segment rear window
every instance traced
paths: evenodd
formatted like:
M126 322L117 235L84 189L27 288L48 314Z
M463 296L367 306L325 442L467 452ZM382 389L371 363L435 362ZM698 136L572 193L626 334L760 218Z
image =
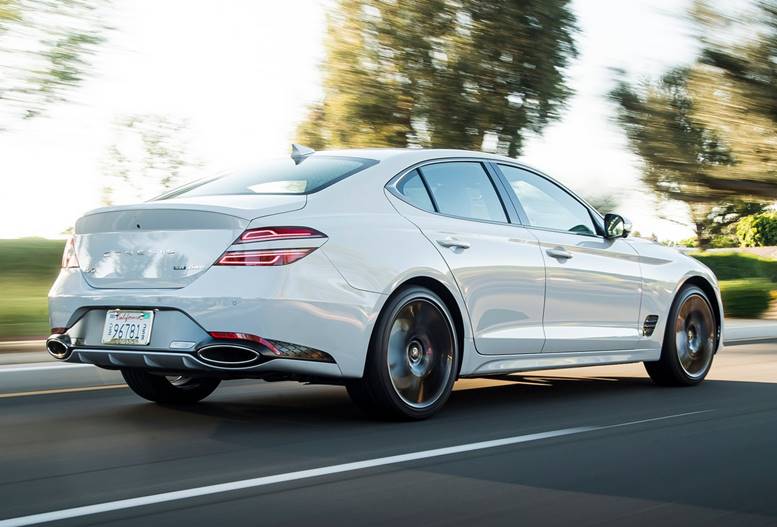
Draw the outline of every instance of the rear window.
M177 197L189 197L214 195L257 194L310 194L329 186L355 173L377 164L377 160L350 157L322 156L311 156L297 164L291 159L269 161L259 166L226 174L218 177L199 181L156 198L162 200Z

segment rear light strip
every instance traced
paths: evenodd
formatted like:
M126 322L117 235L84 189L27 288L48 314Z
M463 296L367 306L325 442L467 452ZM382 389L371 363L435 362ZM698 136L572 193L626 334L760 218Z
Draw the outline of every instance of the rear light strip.
M326 235L314 229L306 227L266 227L246 230L235 243L243 243L292 239L308 238L326 238Z
M300 249L276 249L245 251L228 251L221 256L216 265L229 266L278 266L287 265L297 261L311 253L316 248L304 248Z
M336 363L332 356L325 352L305 346L281 341L267 339L251 334L239 332L224 332L214 331L208 333L212 338L222 340L239 340L257 343L263 346L275 356L282 358L332 363Z
M245 340L257 343L265 347L275 354L279 354L278 351L272 343L261 337L252 334L233 332L219 332L215 331L208 334L215 339L236 340Z

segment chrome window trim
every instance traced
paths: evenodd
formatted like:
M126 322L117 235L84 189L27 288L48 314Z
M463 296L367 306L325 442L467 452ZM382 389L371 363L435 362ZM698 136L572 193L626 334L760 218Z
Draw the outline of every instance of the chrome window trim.
M414 164L407 167L391 178L384 187L388 191L403 202L421 212L459 220L498 225L516 225L523 226L516 214L512 202L505 203L505 197L500 189L503 184L487 165L494 161L488 158L468 157L442 157L440 158L428 159ZM424 166L449 162L474 162L479 163L492 185L505 214L506 221L498 221L458 216L439 212L438 210L430 211L421 208L412 203L398 190L397 185L412 172ZM434 206L437 208L437 204L421 172L418 172Z
M570 189L550 176L532 167L517 161L511 161L493 157L440 157L426 160L410 165L391 178L385 186L390 193L408 205L422 212L460 220L501 225L516 225L527 229L568 234L590 238L607 239L603 234L603 215ZM458 162L461 161L472 161L481 163L491 180L507 214L508 222L501 222L462 217L423 209L410 202L406 198L397 188L397 184L411 172L425 165L447 162ZM575 232L531 225L507 179L499 168L500 164L510 166L524 170L544 179L557 186L586 208L592 216L592 221L599 232L591 234ZM427 187L432 202L436 207L436 202ZM510 205L504 202L506 196ZM425 180L421 176L422 181L426 184Z

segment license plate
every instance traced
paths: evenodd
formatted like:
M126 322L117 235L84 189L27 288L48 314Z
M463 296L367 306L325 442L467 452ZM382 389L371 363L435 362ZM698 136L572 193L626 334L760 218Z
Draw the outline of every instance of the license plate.
M154 315L153 311L139 311L111 310L106 313L106 317L103 331L102 340L102 344L138 345L147 345L150 341Z

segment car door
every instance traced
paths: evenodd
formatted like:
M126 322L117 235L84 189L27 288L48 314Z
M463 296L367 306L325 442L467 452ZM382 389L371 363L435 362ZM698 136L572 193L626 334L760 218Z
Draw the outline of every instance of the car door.
M510 222L508 212L517 221L513 208L506 208L502 200L510 200L501 182L492 177L485 164L477 161L432 162L406 174L392 186L395 195L412 205L398 206L399 211L417 226L436 247L448 265L463 296L470 317L477 351L484 354L540 353L544 343L542 320L545 285L544 263L537 239L525 227Z
M539 240L546 269L546 292L543 322L546 340L543 352L609 351L634 349L638 341L642 278L637 252L622 238L608 239L601 235L601 225L597 225L596 218L586 205L558 184L538 174L512 165L500 164L498 167L512 193L518 212Z

